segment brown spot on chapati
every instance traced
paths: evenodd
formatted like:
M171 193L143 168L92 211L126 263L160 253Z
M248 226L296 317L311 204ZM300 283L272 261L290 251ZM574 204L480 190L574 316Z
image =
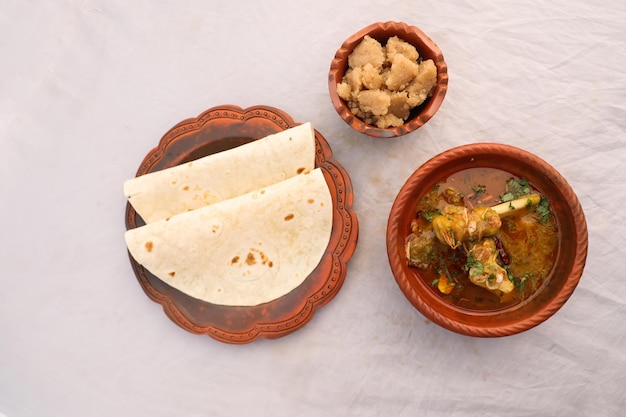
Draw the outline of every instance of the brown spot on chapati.
M173 185L174 185L178 182L175 180L174 180L170 183Z
M188 191L189 190L189 186L184 186L183 189L184 191Z
M303 173L306 169L305 167L301 167L297 169L297 174L299 174Z
M190 167L194 164L191 162L190 162L188 163L188 167Z
M314 199L311 198L306 201L310 204L313 204L314 203Z
M213 233L217 233L219 230L219 225L213 225L212 227L212 231Z
M262 194L265 194L266 191L267 190L264 189L260 190L261 195Z
M270 268L273 267L273 263L274 262L270 261L269 260L268 265Z
M165 217L165 221L169 221L171 217L167 217L166 219Z
M231 263L231 264L235 264L238 263L239 259L239 256L236 256L232 258Z
M256 263L256 259L253 253L251 252L249 252L246 259L246 264L251 265L257 264Z
M176 273L175 271L171 271L170 273L169 271L169 276L173 277L177 274Z
M289 221L295 218L294 214L290 214L292 213L289 214L284 217L285 222L286 221Z
M270 263L268 256L262 251L258 249L252 248L251 247L251 251L258 253L261 259L261 263L264 265Z
M153 249L154 245L152 241L149 241L144 244L146 251L151 252Z

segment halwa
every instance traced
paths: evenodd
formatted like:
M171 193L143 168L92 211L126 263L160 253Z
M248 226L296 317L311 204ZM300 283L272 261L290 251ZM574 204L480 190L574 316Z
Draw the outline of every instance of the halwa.
M437 82L437 72L435 64L431 59L421 60L418 52L414 46L396 36L390 38L384 46L376 40L366 35L348 58L348 68L341 82L337 86L338 95L345 101L353 114L364 122L382 128L401 126L408 119L412 109L422 104L432 93Z

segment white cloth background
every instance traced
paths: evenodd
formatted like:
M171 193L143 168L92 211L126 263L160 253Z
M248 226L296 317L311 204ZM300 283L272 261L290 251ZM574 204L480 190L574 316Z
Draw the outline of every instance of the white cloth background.
M8 417L55 416L246 416L619 416L626 410L626 282L622 262L626 256L626 47L626 3L588 0L470 1L239 1L3 0L0 12L0 413ZM180 121L219 104L270 105L284 110L297 121L311 121L327 140L352 178L360 227L359 242L341 292L302 329L286 337L237 347L185 332L170 321L159 306L146 297L131 271L123 241L125 201L121 186L166 131ZM386 221L393 199L408 176L422 163L439 152L460 144L491 140L521 147L544 158L567 178L582 202L589 228L589 256L581 282L567 304L554 317L526 333L499 339L479 339L458 335L431 323L408 303L392 277L385 252ZM338 118L327 93L327 73L335 51L350 34L376 21L404 21L422 28L441 47L449 67L450 85L442 108L426 126L398 140L377 140L355 133Z

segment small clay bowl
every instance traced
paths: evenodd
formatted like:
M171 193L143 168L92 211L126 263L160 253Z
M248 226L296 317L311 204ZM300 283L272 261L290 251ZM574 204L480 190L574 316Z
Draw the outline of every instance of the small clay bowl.
M444 99L448 85L447 65L440 49L423 31L414 26L399 22L379 22L366 27L357 32L344 41L331 63L328 79L329 92L333 105L341 118L354 129L369 136L380 138L390 138L402 136L421 127L436 113ZM342 79L348 68L348 57L367 34L384 45L388 39L395 36L415 46L422 60L432 59L437 69L437 83L431 96L422 104L412 110L409 117L403 125L390 128L379 128L374 125L366 124L352 113L344 100L340 98L337 92L337 85Z
M539 157L521 149L506 145L490 143L480 143L461 146L444 152L427 161L410 176L399 192L390 212L387 231L387 250L392 272L401 290L413 306L432 321L447 329L462 334L479 337L499 337L519 333L535 327L556 313L569 298L577 286L585 266L588 244L588 233L584 214L577 196L564 178L551 166ZM438 183L456 172L475 167L487 167L500 169L519 177L527 179L532 186L548 199L559 233L558 249L554 266L549 276L533 294L522 302L502 309L480 310L459 307L443 296L424 276L420 269L408 266L405 251L405 242L411 230L411 222L415 217L416 203Z

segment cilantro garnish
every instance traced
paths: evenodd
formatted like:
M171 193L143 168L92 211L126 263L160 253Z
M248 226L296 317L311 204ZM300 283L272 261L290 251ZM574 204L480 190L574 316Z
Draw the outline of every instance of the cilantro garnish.
M536 208L536 211L540 218L541 223L544 224L549 220L551 216L551 212L549 206L548 201L546 198L542 197L539 203Z
M531 209L532 207L532 200L529 198L526 203L525 208L527 209Z
M504 202L510 201L523 196L531 194L532 190L527 180L522 178L518 179L511 178L506 182L505 187L505 193L500 196L501 201Z
M470 251L467 258L465 266L464 265L465 270L469 271L470 269L474 268L473 274L473 277L477 276L483 273L484 271L484 267L482 263L474 257L474 254Z
M436 215L442 215L442 213L439 209L435 209L435 210L424 212L423 216L425 217L423 218L429 222L432 222L433 217Z
M486 186L482 185L475 185L477 186L472 186L471 189L477 194L481 194L485 192L486 190Z

